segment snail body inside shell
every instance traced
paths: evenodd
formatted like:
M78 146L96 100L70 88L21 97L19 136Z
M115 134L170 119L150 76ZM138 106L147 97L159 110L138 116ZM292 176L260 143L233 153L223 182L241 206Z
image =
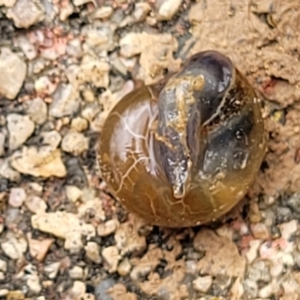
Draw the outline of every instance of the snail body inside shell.
M126 95L114 108L106 119L102 132L99 150L99 159L101 174L114 196L122 202L128 210L139 215L153 224L168 227L182 227L195 226L215 220L226 213L241 200L248 190L261 165L265 153L266 137L261 112L261 107L254 90L228 58L216 51L204 51L196 54L186 61L180 70L162 83L150 86L143 86Z

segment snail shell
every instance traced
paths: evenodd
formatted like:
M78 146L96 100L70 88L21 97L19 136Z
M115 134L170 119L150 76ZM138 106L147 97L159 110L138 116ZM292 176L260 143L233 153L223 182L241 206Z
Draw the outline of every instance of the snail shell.
M261 106L255 91L227 57L216 51L204 51L196 54L186 61L182 68L163 82L150 86L143 86L126 95L112 110L106 120L102 132L99 150L99 160L102 177L115 197L121 201L129 211L137 214L153 224L168 227L183 227L194 226L213 221L226 213L244 197L260 167L265 153L266 137L261 112Z

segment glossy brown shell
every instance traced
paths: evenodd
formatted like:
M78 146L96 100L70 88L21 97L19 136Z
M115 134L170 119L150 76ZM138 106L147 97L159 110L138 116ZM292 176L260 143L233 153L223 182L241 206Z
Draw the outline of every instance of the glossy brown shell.
M182 67L180 71L164 81L152 86L143 86L126 95L112 110L106 120L101 135L99 150L99 160L101 175L113 194L130 211L139 215L152 224L169 227L183 227L194 226L212 221L225 214L243 198L259 169L265 153L266 137L261 112L261 105L254 90L226 56L214 51L205 51L192 56Z

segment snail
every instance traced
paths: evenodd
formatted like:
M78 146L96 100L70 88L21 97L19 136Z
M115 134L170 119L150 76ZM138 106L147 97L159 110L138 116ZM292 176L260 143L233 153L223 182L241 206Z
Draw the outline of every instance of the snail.
M244 197L258 172L264 157L266 146L266 136L261 111L261 103L254 89L236 68L228 57L216 51L204 51L191 56L182 66L178 72L170 75L165 80L153 85L139 87L128 94L116 104L105 121L102 131L98 154L101 175L114 197L120 201L129 211L138 215L153 225L168 227L190 227L214 221L229 211Z

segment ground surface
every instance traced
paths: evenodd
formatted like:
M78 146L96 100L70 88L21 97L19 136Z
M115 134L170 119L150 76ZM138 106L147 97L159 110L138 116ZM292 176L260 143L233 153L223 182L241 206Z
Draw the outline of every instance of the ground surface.
M0 0L0 265L0 296L4 299L167 299L269 299L300 300L300 237L299 233L300 201L300 5L298 0L218 0L200 1L166 0L156 1L52 0ZM95 149L106 116L112 105L141 82L152 83L163 77L166 72L177 70L183 60L191 54L205 49L214 49L226 53L246 77L266 98L264 113L269 134L268 152L256 181L243 203L224 224L191 229L171 230L149 226L127 212L110 197L100 179L96 162Z

